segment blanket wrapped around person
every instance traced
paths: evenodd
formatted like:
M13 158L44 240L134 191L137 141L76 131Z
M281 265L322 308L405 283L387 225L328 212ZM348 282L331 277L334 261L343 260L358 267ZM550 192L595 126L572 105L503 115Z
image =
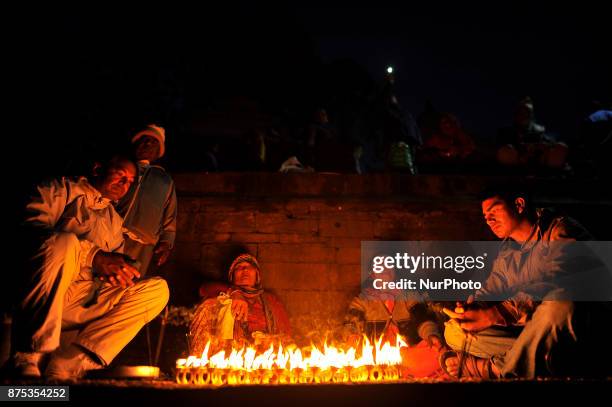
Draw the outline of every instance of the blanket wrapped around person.
M191 355L200 355L204 350L207 343L211 342L210 352L215 351L230 345L237 347L241 347L247 343L262 348L281 341L285 343L290 338L291 330L288 317L285 308L278 298L269 292L265 292L262 286L262 271L256 258L249 254L241 254L232 263L228 272L228 279L229 285L219 284L207 285L200 290L203 300L197 308L190 326L189 334L190 342L189 346Z

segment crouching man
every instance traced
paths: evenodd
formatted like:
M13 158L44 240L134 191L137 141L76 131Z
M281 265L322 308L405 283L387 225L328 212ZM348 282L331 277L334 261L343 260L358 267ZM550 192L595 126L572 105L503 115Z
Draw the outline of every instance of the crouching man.
M609 316L610 303L604 300L611 294L609 273L580 241L591 240L591 236L582 226L572 219L544 209L532 209L524 193L499 189L483 194L482 209L486 223L497 237L503 239L502 248L482 289L476 292L472 303L464 304L458 309L445 311L452 319L446 323L445 338L452 351L446 352L441 358L442 367L452 376L491 378L514 377L530 378L553 375L599 375L610 367L603 359L608 356L598 351Z
M161 278L133 281L141 276L138 271L123 254L122 220L112 205L126 194L136 174L136 167L130 159L114 156L96 164L92 176L73 180L62 178L39 185L36 193L27 206L27 217L23 228L29 244L33 244L35 254L29 260L24 292L16 306L13 335L14 365L18 376L41 377L41 361L45 355L50 357L45 372L46 378L62 380L82 377L89 370L103 368L132 340L139 330L165 307L169 296L168 284ZM78 330L76 337L60 347L60 334L65 330Z

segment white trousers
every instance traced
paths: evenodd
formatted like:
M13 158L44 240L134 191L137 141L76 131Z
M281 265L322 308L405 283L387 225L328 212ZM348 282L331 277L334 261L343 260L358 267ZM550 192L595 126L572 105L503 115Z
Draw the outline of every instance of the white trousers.
M105 365L109 364L115 357L136 335L143 326L154 318L164 309L169 297L167 282L159 277L138 281L134 286L126 288L114 287L107 284L99 289L97 302L89 307L84 306L91 297L96 284L89 269L79 267L79 257L80 245L76 235L69 233L57 233L45 241L34 258L36 266L26 295L17 312L16 333L15 340L23 342L16 344L18 349L42 352L51 352L59 347L61 330L77 330L78 334L72 339L72 343L80 346L96 354Z

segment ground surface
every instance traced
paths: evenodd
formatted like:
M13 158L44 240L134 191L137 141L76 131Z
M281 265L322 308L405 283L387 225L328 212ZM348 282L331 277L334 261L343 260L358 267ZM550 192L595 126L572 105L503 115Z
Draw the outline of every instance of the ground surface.
M87 380L76 383L61 383L70 385L70 400L80 402L121 401L159 405L185 405L189 404L208 405L275 405L292 406L305 405L310 406L333 405L340 406L349 405L378 406L415 405L442 406L476 404L530 406L535 404L548 405L552 402L572 402L590 405L597 403L607 404L612 390L612 380L574 380L518 380L489 382L473 381L432 382L424 380L389 384L299 385L279 386L269 385L225 387L218 388L179 385L171 381ZM42 382L9 382L3 381L2 385L15 384L42 385Z

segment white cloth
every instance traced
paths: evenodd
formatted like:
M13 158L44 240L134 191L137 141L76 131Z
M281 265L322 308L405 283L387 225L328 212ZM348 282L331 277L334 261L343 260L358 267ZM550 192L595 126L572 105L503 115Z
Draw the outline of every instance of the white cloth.
M217 330L216 334L219 338L224 339L233 339L234 324L235 320L231 310L232 300L226 293L221 293L217 298L217 299L221 305L218 316L217 321Z

